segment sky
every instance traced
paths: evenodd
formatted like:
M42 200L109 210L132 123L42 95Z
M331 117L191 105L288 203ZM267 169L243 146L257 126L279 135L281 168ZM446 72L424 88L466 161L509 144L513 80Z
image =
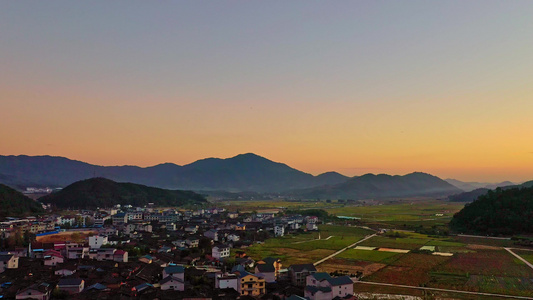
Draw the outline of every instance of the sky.
M182 165L207 157L225 158L251 152L313 174L334 171L350 176L368 173L404 174L416 171L467 181L525 181L533 178L533 1L451 0L447 1L33 1L0 1L0 155L55 155L102 165L130 165L149 166L170 161Z

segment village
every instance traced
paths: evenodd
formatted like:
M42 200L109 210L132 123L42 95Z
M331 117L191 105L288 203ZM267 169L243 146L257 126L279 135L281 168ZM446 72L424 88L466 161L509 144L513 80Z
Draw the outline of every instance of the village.
M164 209L153 207L117 206L107 209L72 211L68 214L58 215L49 214L38 218L28 217L24 219L10 218L0 224L0 248L6 249L0 253L0 299L130 299L322 299L353 299L353 278L347 275L337 276L324 272L319 272L313 263L287 265L278 257L253 258L247 254L247 248L255 244L260 244L269 238L307 232L316 232L321 221L318 217L270 212L257 212L241 213L220 208L190 210Z

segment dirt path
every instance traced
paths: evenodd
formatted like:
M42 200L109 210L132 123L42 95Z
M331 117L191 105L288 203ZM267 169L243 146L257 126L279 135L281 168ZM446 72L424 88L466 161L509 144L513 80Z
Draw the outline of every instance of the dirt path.
M315 267L316 266L331 258L336 256L341 253L350 248L352 248L358 244L367 240L377 235L378 234L373 234L368 236L342 249L320 260L314 263Z
M504 248L504 249L517 258L523 262L531 268L533 269L533 264L532 264L515 253L509 248Z

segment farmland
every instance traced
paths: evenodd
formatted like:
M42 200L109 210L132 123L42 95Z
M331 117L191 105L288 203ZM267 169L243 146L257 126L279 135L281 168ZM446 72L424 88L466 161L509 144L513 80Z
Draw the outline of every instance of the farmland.
M319 225L321 239L318 241L318 233L307 233L295 235L290 235L269 239L262 244L256 244L246 250L249 255L255 259L260 259L269 256L274 256L282 258L284 265L303 263L312 263L322 258L354 243L361 239L365 236L373 233L372 231L355 227L348 227L333 225Z
M361 221L340 220L330 219L331 225L319 225L320 241L318 232L289 235L266 240L263 244L256 244L246 250L256 260L270 255L280 257L284 266L301 263L312 263L356 242L374 232L355 226L349 226L357 223L375 228L394 228L394 229L366 240L317 266L318 271L332 272L337 271L348 274L363 274L361 281L454 290L533 297L533 270L502 248L515 246L514 241L509 239L493 239L484 237L431 235L413 232L408 229L429 228L446 228L449 220L456 211L460 210L463 204L432 200L407 200L409 201L372 202L368 205L320 202L317 208L313 202L280 202L272 201L267 204L260 201L250 202L242 201L243 208L252 210L284 207L295 209L322 208L330 214L361 218ZM369 286L365 284L355 284L355 292L382 293L396 293L421 297L449 297L457 299L499 299L499 297L473 295L429 290L423 291L397 287ZM528 261L533 262L533 251L512 250Z

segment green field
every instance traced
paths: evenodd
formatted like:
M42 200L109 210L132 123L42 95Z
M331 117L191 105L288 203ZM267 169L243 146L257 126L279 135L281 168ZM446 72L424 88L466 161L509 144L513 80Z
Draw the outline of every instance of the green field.
M398 258L401 254L389 252L385 252L374 250L362 250L350 249L343 252L336 257L340 258L372 262L376 262L385 263L391 262Z
M410 250L409 254L372 250L349 249L317 266L318 270L328 272L339 271L351 274L362 272L364 281L409 285L416 287L421 286L457 290L533 297L533 270L502 248L513 247L515 241L480 237L447 236L429 235L408 231L421 228L447 228L447 224L454 214L462 208L464 204L433 200L386 201L384 202L370 201L368 206L341 203L309 202L240 202L242 209L263 209L285 207L292 209L322 208L330 214L361 218L361 224L376 228L393 228L394 230L374 237L357 245L361 246ZM357 224L357 221L329 219L338 225L319 225L321 240L317 240L318 233L308 233L269 239L263 244L256 244L246 250L255 260L268 256L280 257L284 266L299 263L312 263L369 235L372 231L346 225ZM357 292L383 292L401 290L407 295L418 295L428 298L440 296L461 299L491 299L491 297L401 289L390 287L374 287L355 284ZM528 261L533 262L533 251L513 250ZM433 246L435 251L454 254L450 256L432 255Z
M384 204L364 206L345 206L325 209L331 214L362 218L363 221L370 222L378 222L389 223L399 225L412 225L416 224L425 225L438 223L447 224L455 212L456 213L465 206L461 203L455 203L438 200L406 200L402 201L396 201L391 204Z
M261 244L256 244L246 249L247 254L251 256L253 259L258 260L269 256L273 256L281 258L284 265L303 263L311 263L350 245L360 240L365 236L373 233L372 231L360 228L331 225L319 225L321 240L316 240L319 234L317 232L294 235L288 235L283 237L271 238Z

